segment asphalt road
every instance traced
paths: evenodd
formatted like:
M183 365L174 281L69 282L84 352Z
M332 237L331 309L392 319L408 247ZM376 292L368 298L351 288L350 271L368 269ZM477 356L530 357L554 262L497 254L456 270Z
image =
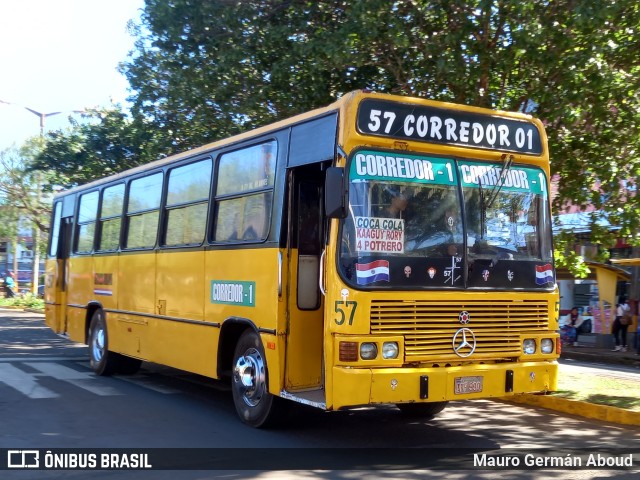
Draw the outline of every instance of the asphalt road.
M538 408L485 400L453 402L436 418L428 421L407 419L394 407L363 408L350 411L325 412L292 403L289 422L278 430L255 430L238 421L227 384L146 362L138 374L131 376L95 377L89 367L86 346L77 345L55 335L44 324L42 315L12 311L0 311L0 455L6 455L2 449L27 450L96 454L122 448L137 452L149 452L156 467L171 465L181 472L167 470L139 471L92 470L90 478L198 478L380 478L423 478L428 473L431 478L504 478L506 469L509 478L594 478L634 478L640 470L640 427L613 425ZM68 469L56 471L0 471L3 478L87 478L87 471ZM583 468L549 465L535 469L525 468L525 454L545 463L549 457L581 459ZM585 465L588 455L610 455L623 461L631 454L632 468ZM491 468L489 457L502 461L517 456L521 465ZM585 364L585 376L594 372ZM198 464L202 470L188 470ZM486 459L479 467L477 459Z

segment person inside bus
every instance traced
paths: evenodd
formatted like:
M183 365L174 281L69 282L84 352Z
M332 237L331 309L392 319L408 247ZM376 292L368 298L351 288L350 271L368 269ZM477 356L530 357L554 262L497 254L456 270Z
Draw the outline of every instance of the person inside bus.
M14 274L11 270L6 273L5 280L5 288L6 296L7 298L11 298L15 296L15 290L14 292L15 286Z
M387 209L387 217L392 218L403 218L403 214L406 209L408 204L408 200L406 196L398 191L392 198L390 204Z

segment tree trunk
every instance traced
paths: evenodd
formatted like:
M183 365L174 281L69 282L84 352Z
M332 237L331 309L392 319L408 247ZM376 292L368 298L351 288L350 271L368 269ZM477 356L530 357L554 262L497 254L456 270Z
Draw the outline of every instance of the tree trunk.
M18 261L18 252L19 238L17 232L12 242L13 260L13 271L15 276L14 281L15 279L15 292L18 293L19 291L19 281L18 266L19 268Z
M33 250L32 281L32 288L31 290L34 295L37 295L38 291L39 281L39 273L40 251L40 243L41 233L39 228L36 225L33 230Z

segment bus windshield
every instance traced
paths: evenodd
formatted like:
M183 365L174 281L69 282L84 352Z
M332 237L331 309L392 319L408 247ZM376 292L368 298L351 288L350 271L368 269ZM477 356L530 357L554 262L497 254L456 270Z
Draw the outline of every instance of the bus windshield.
M551 226L544 172L536 167L422 156L396 152L357 151L352 157L349 170L349 214L343 222L339 260L341 274L346 281L361 288L500 288L551 289L555 281L552 265Z

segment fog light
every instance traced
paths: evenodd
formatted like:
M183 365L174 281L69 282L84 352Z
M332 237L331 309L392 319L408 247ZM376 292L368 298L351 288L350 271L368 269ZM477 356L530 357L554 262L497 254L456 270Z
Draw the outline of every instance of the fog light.
M382 349L382 355L383 359L394 359L398 357L399 351L397 342L384 342Z
M378 353L377 345L374 343L362 343L360 346L360 357L364 360L372 360L376 358Z
M343 362L354 362L358 360L357 355L357 350L358 346L357 342L350 342L341 341L339 344L339 360Z
M534 354L536 351L536 344L535 339L525 339L523 343L523 352L526 354Z
M553 352L553 340L551 339L546 338L541 340L541 352L545 354L548 354Z

